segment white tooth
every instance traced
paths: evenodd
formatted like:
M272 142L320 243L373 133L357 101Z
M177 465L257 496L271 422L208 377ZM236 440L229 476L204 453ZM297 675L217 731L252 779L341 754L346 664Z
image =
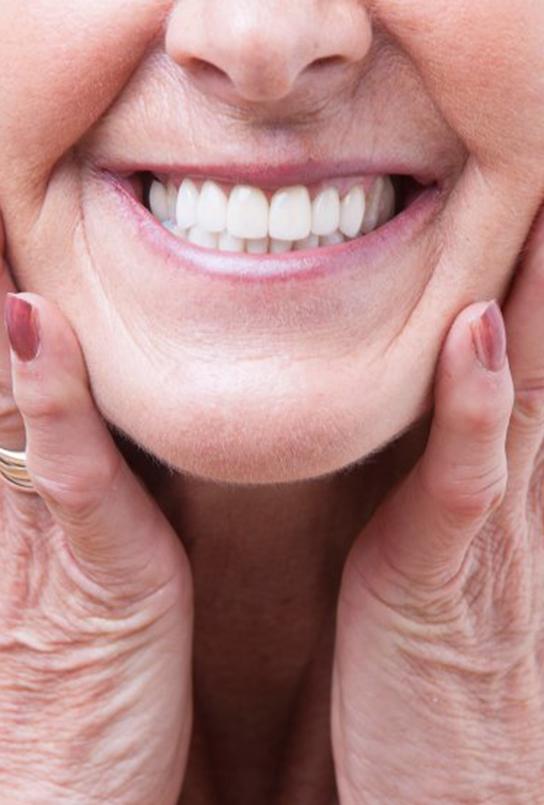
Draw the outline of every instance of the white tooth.
M272 253L281 253L286 252L291 250L292 245L292 241L271 238L270 242L269 251Z
M381 198L384 186L384 178L379 176L374 183L368 195L366 209L362 227L361 230L363 234L367 234L373 231L378 224L378 220L380 208Z
M328 246L337 245L345 242L347 240L342 233L338 230L333 233L327 236L319 237L319 246Z
M266 196L260 189L244 185L239 185L234 187L230 194L227 211L227 228L231 234L239 238L261 239L267 236L269 220L269 205Z
M179 237L186 237L186 230L181 228L177 226L176 222L171 220L167 220L162 223L163 227Z
M393 218L395 212L396 200L396 195L393 183L390 177L384 177L384 183L379 210L378 219L378 224L381 226Z
M214 181L208 180L203 184L201 189L197 207L197 224L201 227L206 229L210 232L218 233L224 230L226 226L227 210L227 205L228 201L225 193Z
M169 218L174 221L176 217L176 209L178 192L173 182L169 181L167 188L167 197L169 213Z
M188 241L196 245L208 248L217 249L218 235L196 225L195 225L189 230L188 237Z
M168 194L166 189L162 183L156 180L151 183L149 199L150 209L154 216L162 222L170 218L168 200Z
M270 208L269 233L272 238L287 241L292 241L306 238L310 234L311 226L312 210L310 197L307 188L303 186L295 186L278 190L272 198Z
M223 251L234 252L244 252L244 240L232 235L227 231L223 231L219 236L218 243L218 248Z
M312 223L311 230L315 235L324 236L330 234L339 228L340 220L340 201L337 189L333 187L329 187L318 194L314 200L312 206Z
M267 253L269 249L269 241L267 237L263 238L257 239L248 239L246 242L246 249L247 253L254 254L260 254Z
M341 203L340 222L339 229L347 238L352 238L359 234L365 213L365 196L364 189L360 186L354 186L343 199Z
M317 248L319 245L319 237L314 234L310 234L307 238L300 240L296 241L293 247L295 251L296 250L307 250Z
M176 219L179 227L185 229L192 226L196 223L196 214L199 196L199 192L193 181L189 179L184 179L180 187L176 204Z

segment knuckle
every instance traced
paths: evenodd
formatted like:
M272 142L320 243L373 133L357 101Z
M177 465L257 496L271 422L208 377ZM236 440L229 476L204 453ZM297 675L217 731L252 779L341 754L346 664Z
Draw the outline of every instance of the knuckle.
M68 516L71 522L80 523L90 519L93 513L99 509L109 492L115 488L117 479L121 471L122 461L118 454L99 462L95 461L77 467L70 471L64 470L51 475L34 471L29 458L29 469L35 489L40 497L53 508Z
M463 428L470 433L478 436L492 438L495 436L505 420L505 415L504 411L497 402L487 398L483 400L477 401L467 401L463 410L459 418L463 424Z
M449 411L449 421L454 429L463 431L476 436L493 437L502 432L511 415L514 403L514 388L511 376L505 377L495 377L490 374L481 378L478 386L472 391L459 389L451 401Z
M505 493L506 485L504 479L499 479L489 484L489 486L459 494L457 496L447 510L450 515L462 521L474 521L495 511L501 504Z
M465 402L464 417L469 429L476 433L480 432L484 434L491 435L502 430L511 415L514 402L514 394L513 385L511 379L505 387L498 388L494 385L483 395L472 398L467 395Z
M453 473L431 473L426 476L426 490L439 509L450 519L465 522L475 521L497 509L503 501L507 485L507 475L506 466L500 466L490 471L474 472L457 467Z
M531 429L544 426L544 377L539 381L522 387L516 388L514 408L514 415L520 425L524 425Z
M64 383L61 388L52 388L40 376L33 382L23 383L17 388L16 401L17 405L24 417L46 427L53 426L67 416L79 412L86 413L89 409L89 399L87 391L77 383Z
M34 394L29 394L27 399L21 401L20 408L21 421L25 423L28 443L32 442L33 433L40 434L40 438L46 437L47 440L53 442L56 434L65 431L67 427L77 431L77 425L86 418L94 415L95 410L86 395L76 396L72 393L62 397L48 396L45 392Z
M65 401L56 397L46 394L45 389L35 388L18 389L17 399L17 403L25 417L54 426L61 418L64 414L66 407Z

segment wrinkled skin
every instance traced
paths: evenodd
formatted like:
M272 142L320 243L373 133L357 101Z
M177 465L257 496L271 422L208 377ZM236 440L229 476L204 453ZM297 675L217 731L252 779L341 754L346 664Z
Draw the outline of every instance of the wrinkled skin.
M63 629L65 668L74 668L74 646L95 646L75 612L93 606L118 626L144 600L145 650L132 644L110 703L116 713L132 668L157 667L142 700L138 732L145 740L147 698L172 716L169 734L146 742L142 762L167 801L175 801L185 763L191 714L188 675L192 616L191 581L180 539L190 550L197 601L210 601L197 622L198 679L205 680L210 757L226 759L217 790L236 803L270 800L295 690L312 654L324 615L334 613L337 583L351 542L340 595L332 713L334 758L340 803L474 799L474 795L532 801L539 773L536 757L542 738L540 677L518 694L510 647L523 667L538 667L541 628L537 600L541 559L530 550L542 532L538 493L542 364L534 346L541 341L542 279L538 229L522 255L544 196L544 7L540 0L418 1L303 0L299 2L167 0L4 0L0 9L0 204L5 293L12 282L38 310L45 348L34 363L10 366L6 342L0 359L3 446L22 447L25 437L15 404L23 415L31 470L42 499L4 491L2 606L12 613L13 580L25 572L28 549L41 535L71 550L41 556L51 587L39 609L23 607L16 625L4 613L3 630L20 650L3 684L5 712L15 709L10 677L36 668L35 689L43 682L30 635L40 635L71 589L75 607ZM412 243L369 275L362 266L349 280L310 282L304 290L239 288L167 273L114 215L91 168L125 159L193 164L383 158L423 161L443 180L442 207ZM492 296L504 303L510 362L491 381L473 358L469 321ZM96 776L108 801L148 802L112 765L111 776L91 763L82 778L69 780L70 747L59 740L50 777L57 795L82 789ZM428 448L394 494L386 446L430 410L434 391L437 405ZM164 463L200 479L165 478L150 460L145 476L156 502L138 486L102 419ZM471 760L458 766L447 757L473 758L455 729L466 710L476 744L489 745L486 723L503 736L493 761L498 790L481 783L488 768ZM72 712L93 712L85 733L91 758L108 751L107 720L93 731L99 687L82 673ZM401 751L391 723L418 736L429 735L446 772L417 791L409 771L430 751L425 740ZM259 638L265 633L285 649L285 665L271 659L270 707L255 717L264 690L239 681L260 671ZM375 475L387 480L372 492L362 466L359 487L324 479L377 451ZM331 780L309 792L293 773L284 785L286 802L329 804ZM524 706L512 714L480 688L480 675L505 682ZM187 778L186 803L213 802L194 763ZM12 724L12 752L3 784L12 790L21 767L16 726ZM528 789L515 777L519 733L527 735ZM240 589L239 578L254 579L263 566L270 596L263 619L249 622L264 600L262 580ZM280 483L263 489L271 514L262 522L259 493L242 492L234 483ZM483 634L500 659L475 671L476 651ZM297 536L290 579L270 546L287 549ZM508 430L512 410L529 386L531 403L522 402L524 427ZM61 730L65 713L51 709L39 735ZM227 685L213 684L231 652L237 664ZM501 642L502 622L514 623L527 640ZM131 634L111 633L96 667ZM21 798L47 802L51 793L25 788L31 773L21 783ZM416 705L430 697L446 702L439 718ZM139 575L159 544L157 573ZM225 555L232 570L220 591L215 591ZM340 527L331 513L340 507L355 512ZM216 555L197 548L213 533ZM327 672L315 698L326 705ZM483 589L469 622L466 603ZM321 567L334 567L325 595ZM102 529L97 549L89 553L83 547ZM163 588L172 593L157 607L154 592ZM449 647L462 659L446 671ZM137 566L129 539L140 533ZM259 537L241 543L251 522ZM230 715L248 707L235 730ZM476 714L466 690L485 705ZM165 644L177 649L164 668ZM318 758L312 747L292 757ZM489 496L478 484L492 475ZM388 701L391 719L384 723L382 702ZM515 607L523 597L533 616ZM363 522L384 495L374 519ZM424 641L412 639L432 623ZM112 476L123 481L108 495ZM288 620L279 601L291 601ZM47 777L47 759L35 765Z
M0 99L1 207L6 227L11 265L19 287L52 296L75 326L87 360L97 399L106 416L153 453L199 475L227 480L292 480L334 470L382 445L421 413L440 344L449 322L465 303L502 293L540 201L543 183L542 56L542 7L541 2L373 3L374 37L368 32L370 10L354 0L336 3L304 2L278 19L272 2L179 2L168 19L171 3L145 0L58 3L54 0L24 3L7 0L0 13L4 74ZM306 289L307 325L294 330L285 292L272 304L254 308L252 294L234 296L204 282L195 288L185 279L165 281L140 249L126 247L126 234L100 202L85 170L89 163L121 157L203 164L284 159L376 157L383 154L422 154L447 177L448 198L442 214L406 252L395 257L395 269L371 284L362 271L355 285ZM184 63L191 56L219 63L226 75L220 83L179 68L170 56ZM157 282L128 283L119 262L141 260ZM318 73L304 68L314 55L335 55L335 47L345 62ZM251 84L265 55L270 62L268 85L255 89ZM291 363L278 376L276 351L270 349L271 337ZM319 306L324 292L334 298L334 317ZM296 126L297 116L311 108L309 123ZM213 294L214 310L202 305L202 294ZM346 37L346 26L357 26L360 38ZM316 54L300 44L317 37ZM168 376L168 386L147 379ZM168 53L161 42L166 27ZM103 341L111 346L104 361ZM282 58L274 43L282 40ZM220 417L214 403L223 400Z

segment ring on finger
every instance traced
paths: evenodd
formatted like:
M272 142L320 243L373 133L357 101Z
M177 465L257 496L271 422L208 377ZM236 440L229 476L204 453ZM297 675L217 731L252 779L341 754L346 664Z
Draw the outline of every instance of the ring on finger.
M22 451L15 451L0 447L0 475L7 481L9 485L21 491L28 492L36 492L27 468L27 463L26 450Z

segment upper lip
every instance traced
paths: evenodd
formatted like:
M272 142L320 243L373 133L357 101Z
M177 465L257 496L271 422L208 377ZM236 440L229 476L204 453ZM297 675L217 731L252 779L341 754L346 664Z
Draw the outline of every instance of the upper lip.
M308 185L335 178L371 175L401 175L412 176L420 185L443 184L448 174L446 170L439 171L436 167L403 160L382 160L318 161L310 158L304 162L284 162L280 164L273 164L265 160L251 163L223 164L182 164L150 162L117 161L113 163L100 162L97 168L126 177L135 173L146 172L161 175L200 177L235 184L248 184L257 185L264 189L273 189L283 185L303 184Z

